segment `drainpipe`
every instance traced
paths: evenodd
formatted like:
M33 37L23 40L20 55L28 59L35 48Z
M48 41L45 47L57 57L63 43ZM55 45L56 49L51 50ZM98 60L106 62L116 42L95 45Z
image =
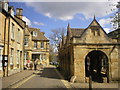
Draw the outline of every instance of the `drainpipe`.
M24 66L26 66L23 64L27 64L24 62L26 61L26 57L24 57L24 54L26 56L25 53L26 55L25 50L24 42L26 41L24 41L25 37L25 31L27 28L26 23L23 29L24 30L23 33L23 48L22 53L22 57L20 61L20 63L23 65L20 65L20 71L24 70Z
M9 39L10 35L10 17L8 17L9 21L8 22L8 40L7 53L8 57L7 70L7 77L8 75L8 65L10 61L9 55L10 55L9 51L9 47L10 37Z
M3 51L3 55L5 55L5 48L6 36L6 27L7 15L5 19L4 32L4 46ZM5 77L5 71L4 64L4 60L2 60L2 64L3 72L3 77Z

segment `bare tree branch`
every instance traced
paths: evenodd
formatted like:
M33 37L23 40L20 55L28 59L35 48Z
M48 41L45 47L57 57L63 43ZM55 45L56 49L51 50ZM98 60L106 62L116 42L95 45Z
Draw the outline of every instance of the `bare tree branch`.
M57 28L59 29L54 29L52 30L52 34L50 34L49 38L51 42L51 44L53 44L56 48L58 50L59 43L62 41L62 35L65 35L66 31L66 29L64 28Z

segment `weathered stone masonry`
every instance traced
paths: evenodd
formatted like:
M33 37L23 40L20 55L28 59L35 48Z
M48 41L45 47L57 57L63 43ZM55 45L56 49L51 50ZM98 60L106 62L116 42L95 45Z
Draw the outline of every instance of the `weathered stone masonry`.
M93 76L92 77L92 80L98 82L109 82L114 80L118 80L118 59L119 61L118 54L118 46L120 45L117 41L117 39L113 39L106 34L106 33L100 25L94 17L94 19L91 23L86 29L74 28L70 28L69 24L67 30L67 35L65 36L63 36L62 41L60 44L59 53L59 57L60 69L65 78L70 80L72 76L76 76L76 82L88 82L89 75ZM87 64L91 63L90 64L90 65Z

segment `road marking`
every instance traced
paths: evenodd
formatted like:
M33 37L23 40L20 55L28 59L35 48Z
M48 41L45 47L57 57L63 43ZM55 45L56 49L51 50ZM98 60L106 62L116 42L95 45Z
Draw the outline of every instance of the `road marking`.
M34 77L35 76L37 75L35 74L32 75L22 80L15 84L8 87L9 88L17 88L23 84L27 81ZM39 73L39 71L38 71L34 73Z
M27 81L34 77L35 75L34 74L25 79L14 85L9 88L17 88L23 84Z
M62 80L61 81L65 86L67 89L70 88L72 88L69 83L68 81L64 80L63 76L55 69L55 70L59 76Z

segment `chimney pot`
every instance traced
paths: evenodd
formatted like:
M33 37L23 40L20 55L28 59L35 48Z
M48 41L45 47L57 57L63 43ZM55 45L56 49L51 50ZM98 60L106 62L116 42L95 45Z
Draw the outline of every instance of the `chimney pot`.
M17 8L16 11L16 16L21 19L22 19L22 15L23 9L21 8Z

